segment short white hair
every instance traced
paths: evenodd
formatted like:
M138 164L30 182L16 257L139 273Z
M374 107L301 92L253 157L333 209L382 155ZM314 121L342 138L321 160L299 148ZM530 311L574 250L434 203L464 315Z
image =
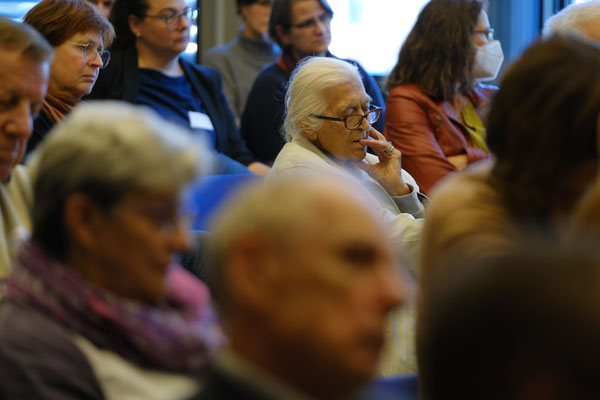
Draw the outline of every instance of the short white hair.
M299 63L290 79L285 98L286 111L283 127L283 134L286 141L290 141L294 138L303 135L302 130L299 125L300 118L322 113L330 105L326 102L324 94L331 88L350 82L359 82L364 89L361 75L357 67L349 62L332 57L309 57ZM313 130L318 130L324 121L316 118L308 118L307 122Z
M177 192L184 188L206 167L202 162L211 156L202 141L194 143L188 131L161 118L153 111L147 108L116 101L105 101L83 104L75 108L66 119L55 127L40 145L31 163L34 189L33 226L34 239L46 242L41 244L50 247L58 253L64 253L67 233L64 227L63 204L72 193L85 192L94 201L106 208L110 208L128 194L137 191L152 191Z
M544 25L543 32L543 36L549 36L553 34L576 33L589 37L589 28L594 25L600 25L600 0L590 0L583 3L573 3L549 18ZM600 39L600 38L591 38L594 39Z

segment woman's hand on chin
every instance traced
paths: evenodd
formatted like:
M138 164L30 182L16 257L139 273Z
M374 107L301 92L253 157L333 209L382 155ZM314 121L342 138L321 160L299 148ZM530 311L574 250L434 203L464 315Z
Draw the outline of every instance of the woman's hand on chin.
M387 142L384 136L373 127L369 132L369 137L360 141L362 145L371 147L379 159L379 163L375 164L369 164L363 161L356 161L355 164L366 172L386 189L390 196L401 196L411 193L411 188L402 180L401 167L401 152L393 147L391 143Z

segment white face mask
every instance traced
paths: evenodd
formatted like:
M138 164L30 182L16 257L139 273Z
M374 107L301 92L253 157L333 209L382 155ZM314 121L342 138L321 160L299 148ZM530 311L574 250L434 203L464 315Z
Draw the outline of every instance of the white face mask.
M482 46L476 46L476 53L473 68L473 77L482 80L492 80L496 78L503 61L504 57L501 45L498 40L494 40Z

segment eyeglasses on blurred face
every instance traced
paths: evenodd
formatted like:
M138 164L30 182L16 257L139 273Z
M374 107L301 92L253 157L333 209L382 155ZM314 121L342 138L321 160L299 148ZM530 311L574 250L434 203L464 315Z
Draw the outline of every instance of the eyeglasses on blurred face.
M181 13L171 12L155 15L145 15L149 18L162 19L170 30L174 30L178 29L181 25L181 19L182 17L186 18L187 22L191 24L196 24L198 15L198 10L190 8L185 8Z

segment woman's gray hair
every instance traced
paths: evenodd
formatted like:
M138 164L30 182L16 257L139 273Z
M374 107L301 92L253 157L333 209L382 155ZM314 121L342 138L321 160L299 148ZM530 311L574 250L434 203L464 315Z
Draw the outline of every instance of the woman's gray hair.
M600 40L600 37L591 37L595 35L591 30L595 29L600 34L600 28L597 28L600 20L600 0L588 0L587 2L581 3L574 3L568 6L548 19L544 25L543 32L543 36L549 36L553 34L566 33L578 33L596 40Z
M74 193L84 193L101 208L109 210L130 193L137 191L152 191L171 192L181 190L189 183L207 166L204 161L212 157L203 142L194 143L189 133L182 128L162 119L150 109L115 101L105 101L81 105L72 112L65 121L56 126L41 145L31 164L33 179L34 200L33 215L33 239L46 250L59 257L65 254L67 235L63 212L64 204L67 198Z
M292 75L286 92L285 101L286 108L282 134L287 142L303 134L299 122L299 118L320 114L329 106L324 95L327 91L342 84L353 82L359 82L363 85L361 76L357 67L346 61L331 57L309 57L299 63ZM318 130L324 122L320 119L307 117L306 122L311 129Z

